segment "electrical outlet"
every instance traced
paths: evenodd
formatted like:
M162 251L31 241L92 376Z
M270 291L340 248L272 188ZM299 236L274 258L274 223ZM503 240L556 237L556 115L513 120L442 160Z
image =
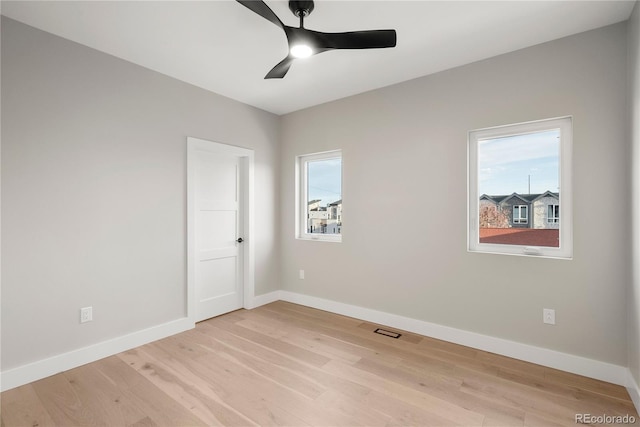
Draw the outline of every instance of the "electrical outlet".
M92 307L85 307L80 309L80 323L84 323L92 321Z
M305 280L305 271L301 269L300 271L299 269L299 279L303 280L304 278Z
M543 309L543 322L546 324L555 325L555 310L553 309Z

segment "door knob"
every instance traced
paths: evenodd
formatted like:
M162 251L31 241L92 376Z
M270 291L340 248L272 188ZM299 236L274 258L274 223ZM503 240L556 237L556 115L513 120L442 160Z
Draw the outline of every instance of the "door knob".
M241 237L237 239L236 242L241 243L244 241L243 238L241 238Z

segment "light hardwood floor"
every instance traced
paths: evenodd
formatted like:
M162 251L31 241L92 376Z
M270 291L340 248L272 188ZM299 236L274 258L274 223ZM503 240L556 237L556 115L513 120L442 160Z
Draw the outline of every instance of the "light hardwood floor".
M405 332L397 339L373 333L378 325L284 302L277 302L249 311L241 310L200 323L192 330L2 393L1 412L2 426L78 426L83 425L126 426L198 426L209 425L242 426L268 425L313 426L534 426L575 425L575 414L638 416L624 388L532 364Z

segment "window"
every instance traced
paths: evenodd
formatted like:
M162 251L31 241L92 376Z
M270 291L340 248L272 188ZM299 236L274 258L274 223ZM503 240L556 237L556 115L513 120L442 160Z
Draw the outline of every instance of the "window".
M342 231L342 155L340 150L327 152L298 156L296 163L297 186L296 191L297 197L296 238L305 239L340 242Z
M565 117L470 131L468 137L468 250L474 252L539 256L570 259L572 255L572 204L571 171L572 117Z
M548 205L548 209L547 220L548 223L558 223L559 221L559 205Z
M527 208L529 208L525 205L516 205L514 206L513 207L513 223L516 224L527 224L528 222Z

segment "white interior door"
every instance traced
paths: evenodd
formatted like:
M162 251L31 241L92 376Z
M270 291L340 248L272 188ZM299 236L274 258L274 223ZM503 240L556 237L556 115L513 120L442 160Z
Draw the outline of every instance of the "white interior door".
M246 196L242 193L246 188L242 180L247 177L244 151L235 147L189 138L189 194L191 199L189 204L191 229L189 233L192 252L190 256L190 268L195 296L195 322L205 320L243 307L244 275L244 247L246 240L244 233L244 213Z

